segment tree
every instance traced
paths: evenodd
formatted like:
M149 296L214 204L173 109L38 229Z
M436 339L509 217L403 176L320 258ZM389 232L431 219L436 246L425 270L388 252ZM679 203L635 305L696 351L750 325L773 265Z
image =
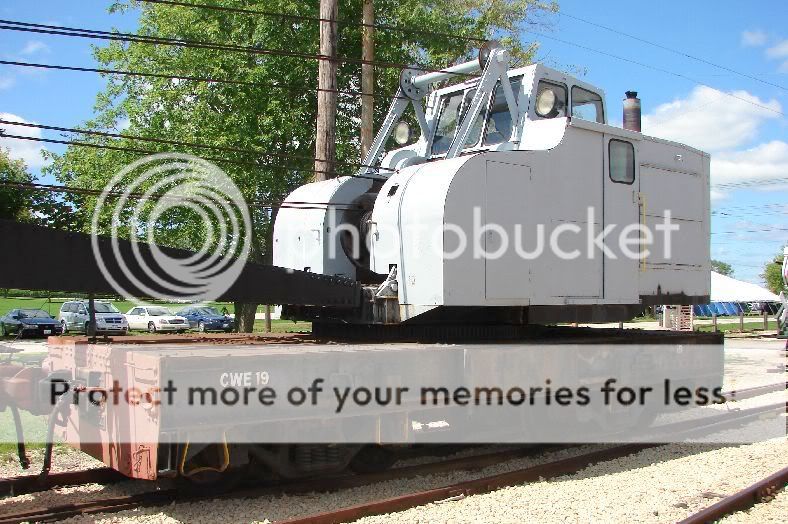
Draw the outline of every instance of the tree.
M711 264L712 271L726 276L733 277L734 272L730 264L717 260L712 259Z
M17 221L30 221L32 218L31 207L32 201L30 193L24 192L17 188L9 187L0 187L0 219L5 219ZM0 182L25 183L30 183L33 179L32 175L28 172L24 161L11 159L8 151L0 147Z
M768 289L774 293L779 295L781 291L788 294L788 287L786 287L782 274L782 266L784 257L783 253L778 253L773 260L767 263L764 267L764 271L760 276L765 282Z
M234 149L218 152L205 149L146 143L125 138L75 136L80 141L155 152L176 150L204 157L221 157L216 163L233 179L248 201L278 201L312 177L315 138L317 61L283 56L135 43L115 42L95 50L95 57L102 67L167 75L203 77L240 82L235 84L117 75L109 75L106 89L98 95L95 117L84 124L85 128L115 130L126 122L125 135L192 142ZM480 43L438 34L460 34L482 39L496 37L512 50L515 60L525 62L532 56L537 44L524 44L520 27L539 22L539 15L557 10L556 3L536 0L376 0L376 23L427 32L377 31L376 59L382 62L423 65L437 69L472 57ZM137 32L142 35L283 50L313 55L318 51L318 23L276 17L127 1L116 1L111 10L142 9ZM101 190L114 174L141 155L126 151L70 146L64 155L55 155L48 172L67 185ZM340 94L338 103L336 151L340 173L352 173L352 167L341 163L358 161L360 102L357 96ZM154 236L159 244L192 249L202 244L205 227L195 215L185 210L168 214L168 220L154 226ZM361 0L340 0L340 25L338 57L361 57ZM271 261L271 239L276 210L252 205L252 259L267 263ZM213 5L317 17L317 2L294 2L287 0L213 0ZM338 86L341 91L357 91L361 84L360 65L342 61L338 68ZM398 69L380 67L376 73L376 93L395 93L399 77ZM88 230L95 197L74 197L81 229ZM251 330L256 305L235 304L241 330ZM387 109L387 103L376 104L375 120L378 127Z

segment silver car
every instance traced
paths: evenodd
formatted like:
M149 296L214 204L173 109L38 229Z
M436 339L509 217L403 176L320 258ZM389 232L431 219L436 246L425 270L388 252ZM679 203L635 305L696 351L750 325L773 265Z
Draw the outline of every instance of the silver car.
M108 302L101 302L95 301L95 312L97 333L126 335L129 328L126 317L112 304ZM59 317L63 333L71 331L87 333L89 321L88 307L90 303L86 300L81 301L70 301L63 303L60 310Z

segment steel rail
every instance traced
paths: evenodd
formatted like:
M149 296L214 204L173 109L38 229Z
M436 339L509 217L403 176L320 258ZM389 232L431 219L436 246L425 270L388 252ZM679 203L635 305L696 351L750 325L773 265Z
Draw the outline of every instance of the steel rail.
M115 469L108 467L83 470L50 473L42 483L38 475L24 475L0 479L0 496L15 496L49 490L55 487L77 485L92 483L112 483L129 479Z
M272 486L245 488L228 493L215 495L215 498L226 499L250 498L267 495L289 495L316 492L329 492L363 486L371 483L410 478L451 471L482 469L488 466L534 454L543 451L545 447L524 447L519 448L403 467L375 473L345 475L287 482ZM143 506L154 506L165 505L175 500L189 502L203 499L202 495L187 493L177 489L166 489L132 495L101 499L91 501L23 511L7 515L0 515L0 524L17 524L30 521L48 521L59 520L76 516L108 512L116 512ZM82 483L100 481L94 478L81 478ZM29 476L35 484L37 476ZM73 475L88 473L90 471L81 471ZM30 486L38 491L35 486Z
M682 520L679 524L702 524L719 520L723 517L749 508L760 502L770 499L776 493L784 489L788 483L788 466L728 497Z
M783 390L788 389L788 382L780 382L771 384L751 387L723 392L722 395L727 401L731 401L742 400L756 397L762 395Z
M289 524L330 524L350 521L366 516L403 510L432 502L484 493L512 485L574 473L594 464L627 456L649 448L659 447L662 443L639 443L621 445L568 458L532 466L522 469L386 499L373 501L332 511L280 521ZM379 473L340 476L293 482L270 487L242 489L215 498L248 498L266 495L295 494L313 492L328 492L368 485L375 482L420 476L456 470L479 469L507 460L515 459L533 452L533 448L524 448L394 469ZM181 492L175 488L159 491L26 511L0 517L0 524L16 524L29 521L53 521L80 515L115 512L146 506L165 505L177 500L185 502L204 499L201 495ZM714 427L718 429L739 424L772 411L785 411L786 403L780 403L708 417L700 428L686 421L662 426L676 429L690 436L700 429Z
M279 524L336 524L353 521L368 516L405 510L418 506L443 500L463 498L471 495L486 493L508 486L576 473L587 467L597 463L624 457L646 449L660 446L660 443L644 443L642 444L627 444L505 473L462 482L456 484L386 499L372 501L331 511L280 521ZM714 417L705 427L717 427L730 425L761 416L768 411L786 410L786 403L781 403ZM684 432L690 434L700 428L693 428ZM682 423L676 423L675 427L681 427Z

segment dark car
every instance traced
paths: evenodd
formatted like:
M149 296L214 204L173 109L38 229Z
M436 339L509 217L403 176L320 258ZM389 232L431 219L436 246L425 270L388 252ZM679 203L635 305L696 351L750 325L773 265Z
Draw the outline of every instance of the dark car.
M48 313L39 309L13 309L4 316L0 318L0 336L13 334L25 336L42 336L57 335L61 334L62 330L60 323Z
M176 315L184 317L188 320L190 328L194 328L201 332L214 331L219 331L230 332L234 330L234 320L227 315L223 315L213 308L204 306L198 306L194 307L188 307L176 313Z

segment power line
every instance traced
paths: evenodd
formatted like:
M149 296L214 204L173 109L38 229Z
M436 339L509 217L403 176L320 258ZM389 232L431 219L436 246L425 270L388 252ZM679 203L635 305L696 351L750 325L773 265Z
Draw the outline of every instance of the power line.
M294 93L304 93L304 87L279 84L253 82L229 79L221 79L209 77L155 73L110 69L60 65L4 60L0 60L0 65L7 65L21 67L82 72L91 72L105 74L114 74L123 76L144 77L211 83L250 86L284 90ZM369 93L353 90L331 90L316 88L315 91L324 91L353 96L369 96L389 99L394 98L384 94L376 93Z
M371 60L349 57L337 57L276 49L201 41L150 36L77 28L39 24L0 19L0 29L15 31L92 39L165 45L178 47L250 53L254 54L313 60L321 60L362 65L372 65L377 67L403 69L408 68L421 71L445 73L457 76L470 77L474 75L448 71L444 69L436 69L384 61Z
M256 150L249 150L228 146L216 146L207 144L139 136L101 131L87 130L22 122L11 121L0 119L0 124L18 126L38 129L88 135L132 140L162 144L213 150L223 152L238 153L256 156L275 156L281 158L309 161L323 161L312 157L308 157ZM341 165L379 169L375 166L354 162L334 162ZM388 168L381 168L385 170L394 171Z
M788 228L768 227L770 228L759 229L741 230L731 231L711 232L712 235L719 234L729 234L752 233L775 232L788 232Z
M134 153L148 155L160 153L160 151L149 150L129 147L116 146L69 140L50 139L18 135L2 133L0 138L7 138L45 143L80 146L103 150L109 150ZM256 162L243 161L207 156L203 156L202 159L221 163L245 166L249 167L279 169L300 172L314 173L316 171L311 168L301 168L293 166L276 164L263 164ZM379 177L356 174L348 174L331 171L320 171L340 177L346 176L354 178L367 179L377 181L385 180L385 177Z
M338 19L334 20L317 16L296 15L255 9L221 6L210 4L199 4L174 0L136 0L142 3L160 4L197 9L201 9L242 14L259 15L276 18L299 21L320 22L335 23L339 25L354 25L369 28L398 32L406 34L417 34L442 37L476 43L483 43L488 40L484 38L428 30L416 29L377 23L372 24Z
M738 188L757 187L765 185L775 185L788 184L788 177L778 177L776 178L761 180L753 180L731 183L712 185L712 189L729 189Z
M710 61L664 45L651 41L642 38L580 17L561 11L558 16L564 16L608 31L670 52L725 71L774 87L787 91L788 89L784 86L764 80L759 78Z
M597 49L581 44L549 35L544 33L527 29L521 29L525 32L547 39L552 40L588 51L629 63L645 68L687 80L697 85L708 87L730 97L778 114L782 116L787 116L783 112L768 106L754 102L745 98L718 89L697 80L684 74L662 68L617 55L609 52Z
M102 196L112 198L126 198L136 200L156 201L163 200L174 200L178 202L182 201L180 197L163 194L152 194L148 195L134 192L126 193L115 191L102 190L26 182L0 181L0 187L9 187L18 189L42 192L74 194L89 196ZM324 206L336 207L361 208L356 204L313 202L295 202L279 201L275 202L265 201L251 201L247 203L256 207L271 209L276 208L309 209L324 209Z
M33 191L55 193L77 194L87 196L102 196L113 198L128 198L136 200L149 200L153 201L164 200L174 200L179 202L183 200L177 196L162 194L147 194L135 192L126 193L117 191L94 189L28 182L0 181L0 187L5 187ZM360 208L359 204L331 203L324 202L280 201L261 201L255 200L247 203L256 207L265 208L320 209L325 208L321 206L337 207Z

